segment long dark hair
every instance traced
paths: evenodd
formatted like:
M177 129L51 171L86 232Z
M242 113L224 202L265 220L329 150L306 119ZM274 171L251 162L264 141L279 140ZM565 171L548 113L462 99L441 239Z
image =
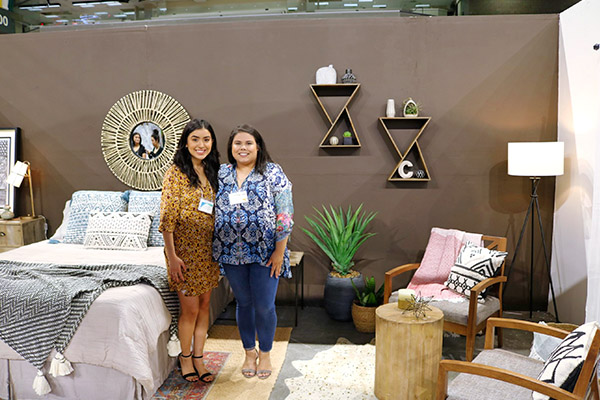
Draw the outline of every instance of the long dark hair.
M142 144L142 138L140 133L136 131L134 132L132 132L129 139L130 143L131 150L132 149L133 149L135 144L133 139L135 135L138 135L140 138L140 147Z
M196 187L200 187L200 180L193 167L192 158L191 154L186 146L189 135L193 132L200 129L205 129L209 131L211 136L212 142L211 152L202 160L202 166L209 182L213 189L214 193L217 193L218 187L218 172L220 165L220 156L217 147L217 140L213 129L209 122L205 120L192 119L184 128L178 144L174 159L174 163L188 178L192 186Z
M258 131L253 127L247 124L237 126L231 133L227 145L227 150L228 160L230 164L235 165L236 161L232 153L232 145L234 138L238 133L243 132L250 134L254 138L257 145L257 157L255 167L256 171L262 174L264 173L267 163L273 161L266 148L266 144Z

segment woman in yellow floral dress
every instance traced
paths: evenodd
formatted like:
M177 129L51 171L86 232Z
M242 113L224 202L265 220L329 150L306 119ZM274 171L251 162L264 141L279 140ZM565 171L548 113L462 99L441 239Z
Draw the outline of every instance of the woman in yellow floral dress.
M212 257L212 239L214 228L214 217L213 206L218 186L219 155L214 130L207 121L194 119L185 126L174 157L174 163L165 174L161 200L161 216L159 230L163 233L169 282L171 289L177 291L180 303L180 314L178 323L179 335L182 352L179 356L183 378L190 382L201 381L205 383L213 382L214 377L206 368L202 359L205 340L209 322L209 306L211 290L218 286L219 267Z

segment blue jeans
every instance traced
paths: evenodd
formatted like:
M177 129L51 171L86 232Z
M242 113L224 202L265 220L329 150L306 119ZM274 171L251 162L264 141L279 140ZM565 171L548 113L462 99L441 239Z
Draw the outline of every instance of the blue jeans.
M223 268L231 286L237 302L236 315L239 333L245 350L254 349L256 336L258 336L259 348L262 352L269 352L272 348L277 322L275 306L275 299L278 285L279 277L269 277L271 268L256 263L239 265L223 264Z

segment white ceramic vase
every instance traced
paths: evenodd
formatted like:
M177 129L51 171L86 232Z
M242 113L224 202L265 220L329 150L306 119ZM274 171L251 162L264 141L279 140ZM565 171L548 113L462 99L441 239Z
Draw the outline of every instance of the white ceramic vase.
M337 73L333 66L334 65L330 65L326 67L319 68L316 73L316 84L335 84L337 80Z
M395 117L395 104L394 99L388 99L387 102L386 113L386 117L392 118Z

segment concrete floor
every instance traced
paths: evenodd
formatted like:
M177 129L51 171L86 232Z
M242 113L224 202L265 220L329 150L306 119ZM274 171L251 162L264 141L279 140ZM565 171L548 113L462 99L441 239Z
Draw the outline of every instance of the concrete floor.
M322 307L306 307L298 313L298 326L293 329L284 363L271 394L269 400L276 400L285 399L290 392L285 383L286 378L300 376L299 372L291 365L293 360L308 360L314 357L318 352L326 350L335 344L339 337L343 337L356 344L362 344L369 343L376 335L357 332L352 322L342 322L331 319ZM513 350L528 355L533 337L531 333L504 330L504 348ZM443 346L443 358L465 360L465 337L445 334ZM294 326L294 307L277 306L278 326ZM235 324L235 305L231 304L216 322L218 324ZM535 321L553 321L552 315L542 312L535 312L530 320ZM505 312L504 316L508 318L524 319L529 320L529 312ZM484 336L478 336L476 340L475 355L483 348Z

